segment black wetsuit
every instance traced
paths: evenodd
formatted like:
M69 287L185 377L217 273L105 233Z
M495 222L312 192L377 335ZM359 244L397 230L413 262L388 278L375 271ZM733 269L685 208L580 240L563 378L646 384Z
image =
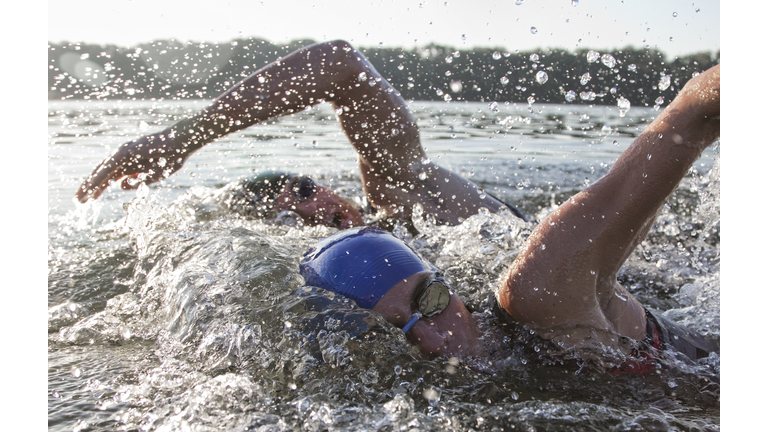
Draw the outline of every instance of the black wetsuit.
M695 361L709 356L710 352L719 352L719 348L713 343L673 322L657 313L652 312L646 309L646 337L645 341L649 346L661 350L675 350L683 354L690 359ZM495 316L503 323L514 326L520 326L509 313L498 305L495 295L491 295L491 308ZM634 365L628 367L626 371L636 371ZM652 358L648 355L643 355L647 360Z
M658 335L658 341L661 349L673 349L684 354L690 359L695 360L708 357L711 352L718 352L719 348L712 343L701 336L690 331L657 313L654 313L646 309L647 324L646 327L646 333L649 340L654 340L654 337Z

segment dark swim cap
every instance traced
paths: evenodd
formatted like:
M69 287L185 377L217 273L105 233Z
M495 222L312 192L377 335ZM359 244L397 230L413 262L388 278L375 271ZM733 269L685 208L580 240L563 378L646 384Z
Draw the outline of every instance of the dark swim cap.
M255 196L261 199L274 200L280 193L286 184L294 175L289 173L277 171L265 171L253 177L247 178L240 183L244 188Z
M322 240L304 254L300 264L300 272L307 284L341 294L354 300L361 307L371 309L387 291L403 279L422 271L433 271L434 267L427 263L407 245L390 233L375 227L359 227L341 231Z
M230 209L240 214L259 217L263 218L268 217L276 199L279 195L288 181L295 176L294 174L278 171L265 171L255 176L247 178L239 182L231 195L227 200L227 204Z

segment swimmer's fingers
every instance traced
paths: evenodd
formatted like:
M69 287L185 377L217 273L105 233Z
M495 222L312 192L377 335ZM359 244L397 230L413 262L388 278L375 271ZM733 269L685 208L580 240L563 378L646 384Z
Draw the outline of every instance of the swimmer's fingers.
M147 136L123 145L111 156L103 161L77 191L76 196L80 202L85 202L91 199L95 199L112 183L125 177L120 186L125 190L135 189L142 183L149 184L154 183L167 177L181 168L187 155L182 151L177 150L174 145L166 140L161 140L154 136Z
M116 162L114 158L116 154L104 160L82 184L75 194L79 202L84 203L92 199L97 199L101 194L109 185L113 181L120 179L124 176L122 168Z

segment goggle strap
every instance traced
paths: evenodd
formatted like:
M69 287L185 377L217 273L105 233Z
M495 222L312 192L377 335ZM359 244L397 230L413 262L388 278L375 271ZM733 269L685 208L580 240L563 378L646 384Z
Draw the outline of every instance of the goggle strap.
M416 323L422 316L422 315L419 311L415 312L414 313L412 317L402 329L402 330L406 335L408 332Z

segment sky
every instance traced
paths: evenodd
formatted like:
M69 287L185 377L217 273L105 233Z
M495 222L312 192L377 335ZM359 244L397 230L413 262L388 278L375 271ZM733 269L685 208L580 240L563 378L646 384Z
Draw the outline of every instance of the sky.
M452 0L448 1L386 0L264 0L173 1L161 0L72 0L48 2L48 42L78 42L132 46L159 39L201 42L224 42L239 38L258 37L277 43L300 39L326 40L344 39L359 47L386 46L413 47L436 43L461 49L485 46L524 51L547 47L612 49L628 46L656 48L670 55L720 50L720 2L716 0L624 0Z

